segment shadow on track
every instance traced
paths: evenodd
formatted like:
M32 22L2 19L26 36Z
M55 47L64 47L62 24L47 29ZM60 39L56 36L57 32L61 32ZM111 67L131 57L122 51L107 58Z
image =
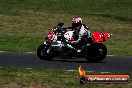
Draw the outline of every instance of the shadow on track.
M84 60L83 58L82 62L80 57L80 60L76 60L75 58L69 59L70 58L66 59L53 59L48 61L52 61L62 62L66 62L79 63L107 63L105 62L89 62L88 60Z

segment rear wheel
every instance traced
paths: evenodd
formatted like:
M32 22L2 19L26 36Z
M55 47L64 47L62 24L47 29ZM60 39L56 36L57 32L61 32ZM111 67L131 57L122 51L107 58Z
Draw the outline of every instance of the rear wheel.
M53 57L53 51L49 49L50 45L42 44L41 44L37 50L37 56L42 60L51 60Z
M91 48L89 53L90 53L88 58L87 56L87 60L91 62L99 62L103 60L106 56L107 54L107 50L106 46L101 43L95 43L92 48Z

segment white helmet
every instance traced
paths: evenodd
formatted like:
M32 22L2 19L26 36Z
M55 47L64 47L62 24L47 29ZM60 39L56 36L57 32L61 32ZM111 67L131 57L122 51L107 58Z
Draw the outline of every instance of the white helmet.
M73 27L77 27L82 25L82 19L79 17L74 17L72 20L72 25Z

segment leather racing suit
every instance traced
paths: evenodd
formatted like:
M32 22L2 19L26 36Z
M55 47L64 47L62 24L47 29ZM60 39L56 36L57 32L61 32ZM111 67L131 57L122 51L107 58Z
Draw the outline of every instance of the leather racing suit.
M91 34L88 27L84 24L82 24L79 30L77 29L73 29L74 33L73 34L74 41L70 41L70 42L72 45L74 47L79 49L83 46L89 43L89 44L92 43L93 39L92 40Z

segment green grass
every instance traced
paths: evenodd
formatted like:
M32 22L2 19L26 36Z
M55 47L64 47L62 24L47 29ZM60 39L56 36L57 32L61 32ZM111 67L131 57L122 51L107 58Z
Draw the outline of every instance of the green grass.
M47 70L37 69L39 70L31 69L27 69L11 68L0 68L0 86L3 88L5 85L10 87L11 85L11 84L14 84L14 86L12 85L14 87L11 88L17 88L15 87L16 85L23 86L21 87L16 87L19 88L27 87L30 88L43 88L41 87L48 88L81 88L79 87L84 88L91 88L89 87L96 88L103 88L101 87L108 88L131 88L132 86L132 82L131 82L127 84L89 84L79 85L76 80L76 76L77 72L70 72L59 70ZM87 72L87 74L94 74L91 72ZM35 86L37 87L32 87Z
M17 51L21 52L30 51L36 51L37 47L42 43L44 38L48 32L48 30L55 26L56 24L60 22L64 22L66 26L71 25L71 21L72 17L77 16L81 16L86 24L88 25L91 31L91 32L98 31L105 31L113 34L112 38L107 42L105 44L107 45L109 54L118 55L132 55L132 36L131 38L132 32L132 24L131 26L132 20L132 5L131 7L132 1L130 0L75 0L43 0L0 0L0 50L11 51Z

